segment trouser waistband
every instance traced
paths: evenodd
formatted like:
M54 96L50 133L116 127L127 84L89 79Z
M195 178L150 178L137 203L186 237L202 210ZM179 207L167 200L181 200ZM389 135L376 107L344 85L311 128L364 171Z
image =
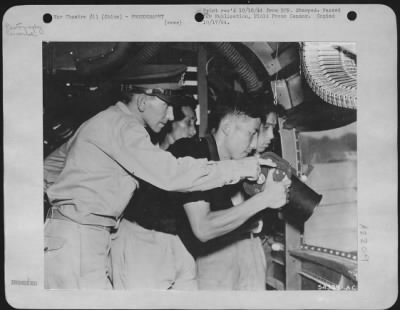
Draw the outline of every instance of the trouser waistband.
M51 207L48 212L47 214L47 218L50 219L55 219L60 220L67 221L80 225L91 226L105 230L110 233L114 231L117 228L107 226L91 224L87 224L87 225L79 223L75 221L70 218L63 215L58 209L59 208Z

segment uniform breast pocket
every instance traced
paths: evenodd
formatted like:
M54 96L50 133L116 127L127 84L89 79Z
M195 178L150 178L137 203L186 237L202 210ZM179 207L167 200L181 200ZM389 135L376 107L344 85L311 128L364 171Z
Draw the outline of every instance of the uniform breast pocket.
M47 252L55 251L60 249L63 248L64 244L65 244L65 240L61 238L57 237L47 237L46 235L44 245L44 250L45 254Z

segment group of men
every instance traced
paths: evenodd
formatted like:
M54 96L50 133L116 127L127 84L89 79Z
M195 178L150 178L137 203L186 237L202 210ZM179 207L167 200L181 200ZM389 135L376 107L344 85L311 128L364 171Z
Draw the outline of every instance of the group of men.
M121 79L121 101L94 116L79 127L74 136L45 159L45 191L51 205L45 221L45 288L162 289L210 289L265 290L265 258L258 234L261 228L259 213L266 208L280 208L287 203L290 180L274 181L270 172L265 181L260 178L260 165L277 166L272 160L264 159L252 154L263 152L271 141L276 120L272 102L259 102L250 96L238 94L224 96L218 106L218 123L212 134L202 139L192 139L196 132L193 105L183 103L189 99L182 95L182 76L186 70L185 66L155 66L147 65ZM264 183L263 191L251 197L245 197L240 182L246 179ZM150 137L165 130L167 125L170 129L157 143Z

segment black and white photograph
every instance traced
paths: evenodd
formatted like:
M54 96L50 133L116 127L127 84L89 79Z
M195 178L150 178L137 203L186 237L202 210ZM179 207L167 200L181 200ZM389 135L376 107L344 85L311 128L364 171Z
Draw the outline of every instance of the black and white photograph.
M47 42L43 44L44 84L44 133L45 287L50 289L95 288L112 289L251 290L357 290L357 285L357 54L355 44L344 42L230 42L196 43L153 42L145 43L117 42Z
M391 305L397 297L397 146L396 47L393 40L396 31L391 10L381 5L207 5L167 6L128 5L124 6L28 6L11 8L3 18L3 63L5 166L4 230L5 234L5 277L7 301L14 307L73 308L273 309L316 308L369 309ZM377 39L372 47L370 35Z

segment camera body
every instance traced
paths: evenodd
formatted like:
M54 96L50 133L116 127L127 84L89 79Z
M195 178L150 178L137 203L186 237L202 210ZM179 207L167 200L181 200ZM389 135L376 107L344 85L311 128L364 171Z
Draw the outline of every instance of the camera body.
M311 216L315 208L320 202L322 200L322 196L316 192L296 176L296 171L288 162L272 152L266 152L259 157L272 160L277 164L276 168L272 168L264 166L261 168L261 172L264 176L265 181L269 173L273 170L273 180L277 182L282 181L286 175L291 181L290 191L289 192L288 203L282 207L282 213L285 219L293 225L301 227ZM262 191L265 183L257 182L245 181L243 185L245 191L248 195L252 196Z

